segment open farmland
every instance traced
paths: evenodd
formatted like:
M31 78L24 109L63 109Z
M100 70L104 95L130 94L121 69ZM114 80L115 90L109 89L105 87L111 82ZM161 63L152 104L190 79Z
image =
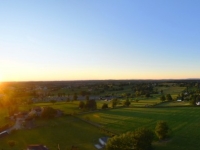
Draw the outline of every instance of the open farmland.
M171 129L171 139L167 142L164 143L154 142L154 145L156 145L156 149L163 150L175 149L184 150L196 150L200 145L199 141L197 140L200 136L200 132L198 129L200 126L200 118L198 114L200 113L200 108L196 107L186 107L182 108L127 108L107 110L104 111L81 115L80 117L84 119L86 118L101 125L104 128L112 131L116 133L123 133L127 131L132 131L140 127L147 127L154 130L157 120L166 120Z
M165 87L157 87L158 92L159 91L163 90L163 93L166 94L172 94L170 95L174 98L179 94L186 89L186 87L172 86L169 86Z
M51 120L43 120L45 121L40 120L36 122L36 123L38 127L36 128L16 131L8 136L0 140L0 149L2 149L6 150L11 149L9 146L7 143L8 141L12 140L16 141L16 145L12 148L12 150L20 150L25 149L27 145L31 144L35 144L42 143L47 146L52 150L56 150L59 143L60 149L64 150L65 149L70 149L72 145L77 146L79 149L84 150L95 150L94 144L98 142L98 137L99 139L103 135L98 128L92 126L76 118L67 116L69 117L64 117L58 118Z

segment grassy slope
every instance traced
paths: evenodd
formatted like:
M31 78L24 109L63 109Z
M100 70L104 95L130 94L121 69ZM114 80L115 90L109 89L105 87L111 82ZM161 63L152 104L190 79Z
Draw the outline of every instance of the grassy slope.
M122 133L128 131L133 130L140 127L147 127L154 130L157 120L166 120L172 130L172 137L170 142L162 144L157 144L156 149L160 149L164 150L171 149L188 150L186 149L195 150L200 146L200 144L198 140L200 136L200 132L198 129L200 126L200 118L198 114L200 113L200 109L196 107L191 107L187 108L133 108L115 109L111 110L103 111L97 113L87 114L80 116L83 118L90 118L91 121L94 121L102 125L106 128L117 133Z

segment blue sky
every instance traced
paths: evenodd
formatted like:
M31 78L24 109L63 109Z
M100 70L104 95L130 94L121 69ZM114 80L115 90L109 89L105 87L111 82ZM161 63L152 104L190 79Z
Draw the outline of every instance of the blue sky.
M169 0L165 1L157 0L124 0L42 0L44 1L36 0L32 1L22 0L2 0L0 6L0 58L0 80L8 81L53 80L76 80L99 79L168 79L191 78L200 78L200 72L199 67L200 45L200 18L199 1Z

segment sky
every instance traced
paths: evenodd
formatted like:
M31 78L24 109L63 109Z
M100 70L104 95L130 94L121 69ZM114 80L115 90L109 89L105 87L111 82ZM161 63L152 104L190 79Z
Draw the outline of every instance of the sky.
M0 81L47 81L51 80L55 81L68 80L95 80L118 79L175 79L200 78L200 17L200 0L194 0L190 1L186 0L41 0L1 0L0 5Z

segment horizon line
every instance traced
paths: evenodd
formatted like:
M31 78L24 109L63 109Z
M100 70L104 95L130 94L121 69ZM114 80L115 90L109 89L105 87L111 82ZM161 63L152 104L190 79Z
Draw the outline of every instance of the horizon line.
M162 79L79 79L75 80L77 79L73 80L27 80L13 81L9 80L11 81L0 81L0 83L11 82L58 82L73 81L109 81L114 80L112 81L117 81L122 80L120 81L137 80L145 80L143 81L148 80L158 80L156 81L163 80L200 80L200 78L166 78L168 79L164 78Z

